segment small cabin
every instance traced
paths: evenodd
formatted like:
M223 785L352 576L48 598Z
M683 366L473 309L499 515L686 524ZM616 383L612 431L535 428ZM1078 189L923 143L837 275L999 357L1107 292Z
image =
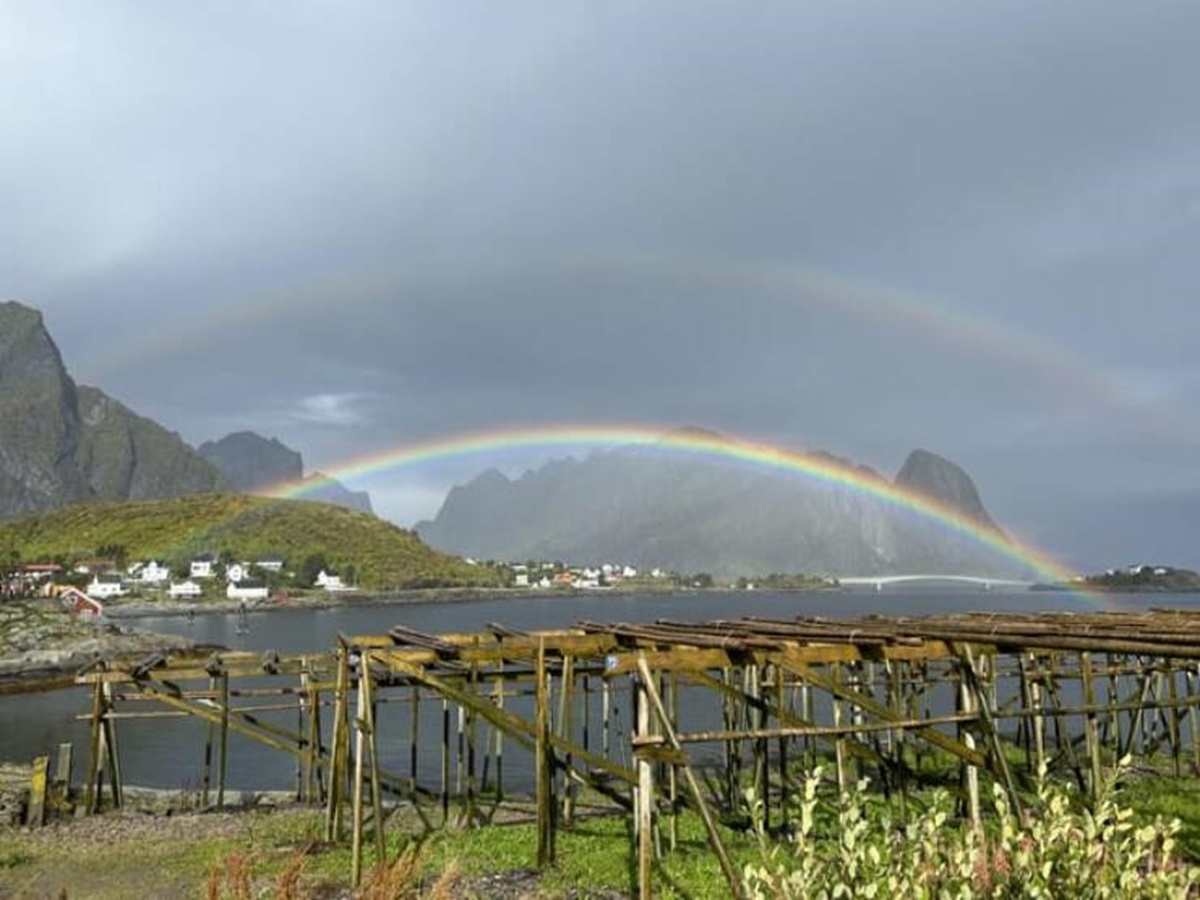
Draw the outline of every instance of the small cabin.
M65 609L73 616L83 619L93 620L101 618L104 613L103 605L97 600L75 588L69 587L59 594L59 599Z

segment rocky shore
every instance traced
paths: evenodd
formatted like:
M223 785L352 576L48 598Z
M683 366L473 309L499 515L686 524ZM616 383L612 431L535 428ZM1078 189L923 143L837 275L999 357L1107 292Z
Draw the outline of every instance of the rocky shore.
M52 600L33 600L0 604L0 694L70 685L79 670L99 658L144 656L156 652L186 652L198 649L193 641L179 636L157 634L105 621L93 622L71 616Z
M315 592L290 595L286 598L246 603L236 600L218 599L194 601L136 598L106 603L105 618L118 619L216 613L235 613L244 607L252 612L294 608L323 609L364 606L410 605L537 597L569 597L595 594L626 595L690 593L706 590L673 586L660 588L640 585L635 588L567 589L539 590L528 588L432 588L404 591L378 592Z

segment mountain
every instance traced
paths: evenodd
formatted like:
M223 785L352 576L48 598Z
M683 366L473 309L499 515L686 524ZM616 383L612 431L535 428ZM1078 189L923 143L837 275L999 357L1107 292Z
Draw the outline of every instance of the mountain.
M319 472L307 476L303 496L314 501L319 501L358 510L373 514L373 507L368 491L352 491L336 479Z
M655 445L639 445L577 459L558 460L512 480L493 468L449 492L435 520L419 523L415 529L432 547L473 557L512 560L555 559L578 563L620 562L692 572L706 571L723 578L776 572L839 575L898 573L1015 575L1021 568L983 545L860 490L784 472L769 472L720 460L674 453ZM972 481L958 465L921 451L909 459L895 483L956 505L986 528L991 523ZM888 483L885 477L867 468L854 466L858 478ZM849 462L821 455L846 467Z
M218 441L201 444L197 452L218 468L234 488L250 493L265 493L275 486L284 483L306 481L302 494L307 498L372 513L373 509L369 494L364 491L352 491L335 479L318 472L305 477L302 456L276 439L263 437L252 431L241 431L227 435Z
M69 375L39 312L14 302L0 303L0 518L38 512L81 501L139 499L222 490L228 486L218 470L199 457L182 439L93 388L77 386Z
M275 438L267 439L251 431L240 431L227 435L220 440L202 443L197 449L199 455L217 467L233 487L240 491L252 492L277 483L297 481L303 477L302 454L287 447Z
M964 470L954 463L927 450L917 449L910 454L896 477L895 482L897 486L920 493L940 501L964 513L967 517L992 530L999 529L986 511L974 482Z
M343 573L353 569L355 582L366 590L442 586L495 586L496 571L430 550L414 533L366 513L306 501L273 499L237 494L206 494L150 501L84 504L0 524L0 544L24 559L48 559L94 555L97 546L121 545L129 561L155 559L177 569L200 553L227 554L234 559L253 560L280 555L290 569L299 570L310 556L321 556L331 570Z

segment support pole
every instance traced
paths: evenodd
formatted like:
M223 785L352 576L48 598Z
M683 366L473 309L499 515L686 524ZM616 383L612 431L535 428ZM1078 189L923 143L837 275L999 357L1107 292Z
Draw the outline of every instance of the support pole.
M345 769L347 762L346 744L348 737L349 651L345 644L340 644L337 655L337 671L334 702L335 706L332 737L332 756L329 774L326 827L326 840L331 843L341 841L344 788L346 777Z
M635 751L637 782L635 794L635 834L637 854L637 883L639 900L652 900L652 865L654 857L653 825L654 783L653 765L644 750ZM647 675L635 680L634 690L635 714L635 741L645 741L651 737L648 691L652 678Z
M555 853L553 819L555 815L553 789L553 768L549 758L551 753L547 682L547 672L544 639L539 639L535 670L536 685L535 700L535 751L534 758L536 789L537 823L537 866L541 870L553 862Z
M982 824L979 787L978 768L965 760L962 767L967 796L968 816L974 828L982 834ZM976 713L973 693L969 688L965 667L960 669L959 698L960 711L966 714ZM970 750L976 750L975 738L968 727L963 728L962 742Z
M219 731L220 749L220 758L218 771L217 806L223 809L225 805L225 794L228 766L229 708L230 699L229 692L229 677L228 672L224 670L219 677L220 693L220 727Z
M671 717L667 713L662 699L654 689L653 677L644 654L639 654L638 665L642 694L640 707L645 707L646 698L653 705L667 743L682 759L674 764L682 769L687 788L704 824L710 845L717 857L728 884L732 896L739 899L744 896L741 881L732 863L696 778L679 741ZM650 897L649 870L648 861L642 869L643 842L639 841L639 889L643 897ZM639 735L645 737L650 734L648 709L645 715L639 713ZM644 822L643 817L650 814L649 804L645 806L645 813L639 806L639 823L649 831L648 822ZM647 794L652 793L652 783L647 786ZM642 791L642 785L639 777L639 795ZM643 763L639 759L639 768Z

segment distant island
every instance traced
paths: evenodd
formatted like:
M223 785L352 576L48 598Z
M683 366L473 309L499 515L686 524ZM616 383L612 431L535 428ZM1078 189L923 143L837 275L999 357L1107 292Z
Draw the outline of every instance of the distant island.
M1110 569L1103 573L1087 576L1083 582L1089 589L1116 592L1191 592L1200 591L1200 574L1191 570L1159 565L1137 564L1120 569Z

